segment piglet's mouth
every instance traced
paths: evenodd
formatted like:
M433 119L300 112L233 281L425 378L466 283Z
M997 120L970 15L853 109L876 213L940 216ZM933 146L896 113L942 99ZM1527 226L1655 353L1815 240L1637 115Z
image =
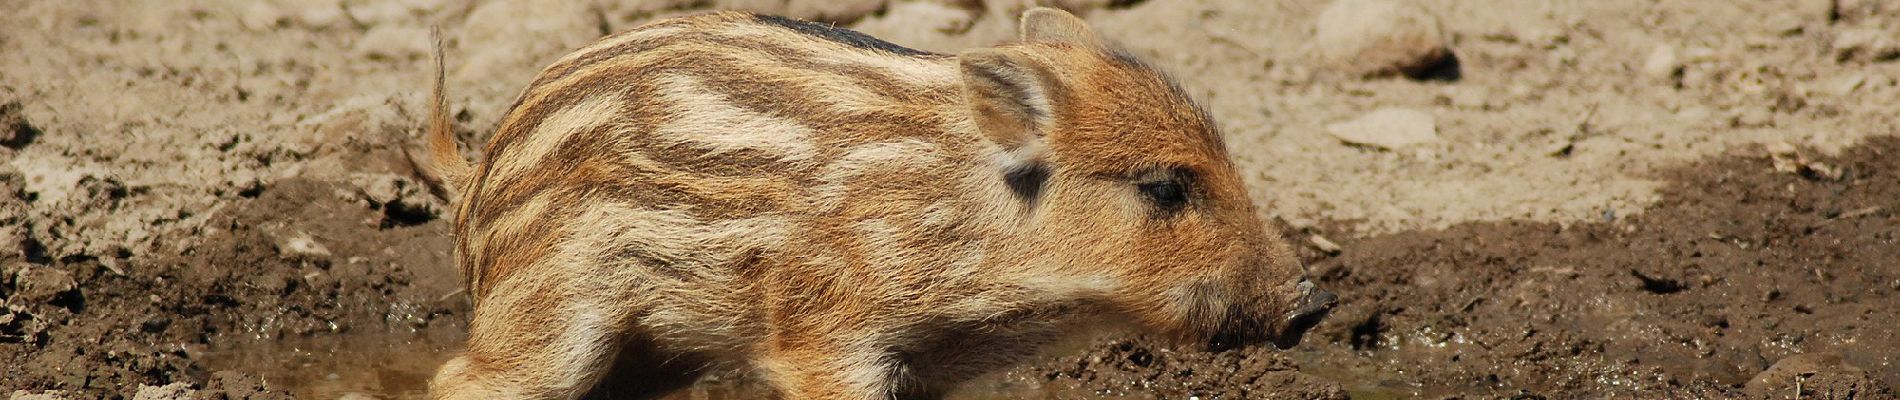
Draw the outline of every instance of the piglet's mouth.
M1305 333L1322 321L1336 304L1338 299L1336 295L1317 288L1310 282L1302 282L1298 285L1301 293L1300 302L1292 311L1286 314L1282 331L1275 335L1273 342L1276 347L1283 350L1292 348L1300 342Z

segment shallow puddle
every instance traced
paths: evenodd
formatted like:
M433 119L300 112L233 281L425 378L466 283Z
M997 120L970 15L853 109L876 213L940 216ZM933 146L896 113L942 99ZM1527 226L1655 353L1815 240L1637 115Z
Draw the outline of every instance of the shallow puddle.
M436 367L448 359L461 344L464 336L458 329L434 329L411 333L349 333L277 340L229 339L212 347L197 357L211 371L234 370L260 376L273 388L288 390L299 399L419 399L425 397L427 384Z

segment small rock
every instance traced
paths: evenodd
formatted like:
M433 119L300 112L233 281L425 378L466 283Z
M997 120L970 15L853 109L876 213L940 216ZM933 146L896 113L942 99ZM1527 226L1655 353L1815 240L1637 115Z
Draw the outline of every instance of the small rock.
M1855 73L1836 78L1829 81L1821 88L1824 93L1834 96L1843 97L1851 94L1856 90L1863 86L1867 79L1865 75Z
M1900 58L1900 43L1890 38L1890 35L1880 30L1871 28L1854 28L1838 31L1830 45L1831 50L1836 60L1841 62L1854 61L1884 61Z
M1734 127L1760 127L1773 125L1774 120L1773 113L1767 110L1758 108L1750 108L1739 112L1732 117L1731 124Z
M1330 255L1334 255L1338 254L1342 251L1342 247L1321 235L1315 234L1308 237L1309 243L1316 249Z
M16 101L8 101L0 105L0 147L19 149L32 142L38 136L39 131L26 121L23 105Z
M1353 120L1332 124L1325 127L1326 131L1342 141L1352 144L1371 146L1390 150L1421 143L1433 142L1438 140L1434 117L1427 113L1415 110L1399 108L1383 108Z
M428 54L431 50L430 32L426 28L394 25L379 25L369 31L356 41L353 50L358 56L374 59L408 59Z
M1568 138L1566 138L1545 146L1542 154L1553 157L1567 157L1574 153L1575 149L1575 142Z
M265 30L274 28L287 19L283 11L274 5L267 2L251 2L240 15L240 23L250 30Z
M1717 51L1709 47L1703 46L1690 47L1683 51L1682 56L1683 62L1690 63L1715 61L1721 55Z
M297 14L297 20L304 26L319 28L338 26L346 22L348 17L344 14L342 7L337 2L326 2L314 1L307 3L307 7Z
M1515 28L1513 35L1519 42L1539 49L1550 49L1569 41L1568 34L1562 30L1541 23L1530 23L1526 26Z
M1839 168L1809 159L1793 145L1783 142L1777 142L1764 145L1764 149L1769 153L1773 168L1778 172L1796 174L1812 180L1824 180L1835 181L1839 180L1844 176L1844 172Z
M10 400L62 400L78 398L67 391L59 390L46 390L37 392L26 390L14 390L9 397Z
M1664 44L1656 47L1647 57L1641 71L1646 76L1654 80L1674 81L1681 76L1683 67L1674 46Z
M287 259L304 259L317 260L326 259L332 256L331 251L306 233L299 231L279 239L278 247L279 255Z
M1333 68L1353 75L1372 76L1399 73L1414 77L1420 77L1448 62L1455 61L1440 23L1436 17L1415 3L1392 0L1337 0L1319 14L1314 42L1315 52L1322 61Z
M66 271L47 267L34 267L30 266L16 273L15 280L15 289L9 300L10 303L21 304L45 303L78 290L78 285L72 274Z
M162 386L139 385L137 390L133 398L135 400L185 400L197 398L195 390L191 389L188 384L181 382L177 382Z
M1880 391L1875 386L1878 382L1864 370L1845 363L1839 353L1828 352L1793 355L1780 360L1748 381L1743 389L1752 397L1817 397L1826 393L1866 393Z
M1787 36L1800 34L1804 28L1804 22L1800 16L1793 14L1788 14L1782 13L1773 15L1765 23L1766 28L1771 32L1777 35Z
M1882 8L1890 7L1888 1L1878 0L1834 0L1830 11L1830 16L1842 20L1858 20L1863 18L1882 14Z
M213 372L202 392L205 398L254 399L291 399L289 395L273 387L265 380L255 376L232 370Z
M1825 22L1830 22L1835 16L1833 0L1796 0L1796 5L1792 8L1797 16L1810 21Z

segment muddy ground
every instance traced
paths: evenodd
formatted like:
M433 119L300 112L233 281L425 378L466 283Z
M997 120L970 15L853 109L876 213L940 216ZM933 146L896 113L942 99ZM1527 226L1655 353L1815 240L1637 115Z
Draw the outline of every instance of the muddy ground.
M1257 201L1303 244L1329 238L1339 249L1304 246L1312 273L1344 302L1297 350L1203 353L1137 338L1117 338L1065 351L974 385L959 398L1125 398L1679 397L1895 398L1900 356L1900 139L1894 139L1900 88L1900 4L1861 0L1735 1L1414 1L1442 21L1461 71L1457 80L1362 78L1333 71L1313 58L1313 19L1328 2L1230 0L1062 1L1108 35L1177 76L1218 118ZM440 25L449 40L452 99L466 141L483 140L517 90L551 59L593 38L669 15L733 6L840 23L911 47L947 52L1009 38L1025 1L587 1L542 3L454 0L350 1L0 1L0 185L0 387L17 397L94 398L409 398L418 396L431 370L458 342L469 307L449 258L443 205L415 182L396 145L414 138L427 86L427 28ZM1348 144L1328 133L1328 126L1387 108L1420 112L1438 139L1395 148ZM744 397L744 383L709 382L678 398Z

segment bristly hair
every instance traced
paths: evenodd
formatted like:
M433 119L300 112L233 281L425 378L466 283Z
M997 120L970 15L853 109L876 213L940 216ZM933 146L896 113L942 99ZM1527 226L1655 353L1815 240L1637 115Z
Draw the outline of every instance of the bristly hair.
M1192 97L1172 75L1135 56L1124 48L1114 45L1109 45L1105 50L1107 58L1122 66L1153 75L1157 77L1166 84L1170 94L1193 108L1197 116L1208 129L1214 144L1221 147L1217 150L1225 151L1224 137L1219 130L1219 126L1209 111Z
M797 32L858 48L881 51L904 56L923 56L942 55L909 48L892 43L852 30L829 24L825 24L775 15L758 14L753 17L761 22L790 29Z

